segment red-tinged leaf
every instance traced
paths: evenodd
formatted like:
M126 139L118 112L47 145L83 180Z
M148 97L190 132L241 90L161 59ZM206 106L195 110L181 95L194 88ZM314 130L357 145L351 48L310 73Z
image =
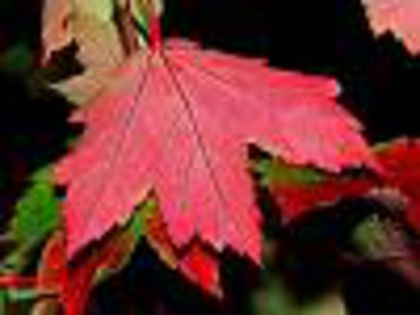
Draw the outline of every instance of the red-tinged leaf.
M36 279L31 277L22 276L16 275L0 275L0 288L12 289L29 288L33 287L36 283Z
M172 269L176 269L178 265L178 261L179 259L174 246L167 231L166 226L162 217L160 213L153 209L153 213L148 214L148 218L145 218L146 226L146 233L145 231L146 238L149 244L156 252L161 260Z
M205 248L199 241L195 240L187 248L180 250L174 246L168 233L165 224L161 215L158 211L154 211L146 220L146 237L149 243L159 256L161 260L171 268L175 270L179 270L190 282L200 287L207 292L219 297L222 295L222 289L220 281L218 257L215 253Z
M135 207L144 200L151 189L155 191L172 241L177 248L184 246L196 237L219 251L228 246L238 253L246 255L259 263L261 250L260 215L254 203L251 180L247 173L247 144L253 142L280 155L287 161L299 164L312 164L335 172L346 166L376 165L359 131L360 124L334 101L338 89L335 81L326 78L268 69L262 60L252 60L228 55L212 50L202 50L190 43L178 41L161 46L132 58L115 78L115 83L88 106L76 112L72 120L82 122L87 126L79 147L56 166L57 182L68 186L67 196L63 205L67 224L68 256L72 257L93 240L100 238L115 225L123 223Z
M419 140L398 139L387 145L380 146L374 150L377 160L380 165L383 172L374 176L366 174L365 176L359 176L355 178L342 176L331 176L325 175L324 180L310 185L301 184L289 185L280 185L273 183L272 190L282 208L282 213L287 221L297 218L304 213L310 211L315 207L326 203L333 204L342 198L360 196L370 192L377 188L381 189L385 188L394 190L407 198L407 208L405 212L406 219L415 229L420 230L420 144Z
M337 203L342 197L358 197L367 193L374 185L373 181L366 179L354 179L350 178L344 179L337 177L333 177L326 179L324 183L305 186L276 186L274 193L278 202L281 206L282 216L285 222L292 221L313 210L313 207Z
M184 275L193 283L197 284L209 292L218 297L222 297L223 293L220 282L219 263L217 257L198 243L194 243L187 253L182 258L179 263L179 268Z
M404 42L409 51L413 53L420 53L420 2L417 0L362 0L362 1L366 8L367 15L370 21L371 26L375 33L379 35L389 31L393 32L396 36Z
M378 150L377 155L380 162L387 171L386 181L388 185L397 189L407 198L408 206L406 213L407 221L418 231L420 231L420 139L399 139L384 147Z
M274 161L274 168L278 165L283 169L290 169L285 171L289 173L294 172L299 172L300 176L295 176L296 180L292 177L287 179L273 177L269 183L269 188L281 208L282 219L286 224L304 215L313 211L318 207L335 204L343 198L358 197L368 194L375 187L380 188L386 184L385 179L377 176L379 174L366 174L357 176L325 173L308 168L300 168L293 165L286 165L281 161ZM275 172L275 169L267 169L266 172ZM389 170L387 168L380 173L383 175ZM305 173L309 174L307 179L306 177ZM312 178L316 178L313 182Z
M50 237L43 249L42 255L37 275L37 289L41 294L50 295L58 294L62 291L62 287L67 283L67 264L65 250L64 236L62 232L57 232Z
M105 239L94 247L90 252L83 255L75 262L69 265L65 250L65 242L64 233L58 232L52 236L44 249L43 255L38 274L38 291L42 294L51 295L56 294L63 307L66 315L83 315L89 295L95 281L102 271L106 272L119 270L123 266L134 249L139 236L135 230L135 226L129 224L129 226L113 232ZM47 301L49 305L51 301Z
M57 294L62 305L66 315L83 315L89 295L94 277L97 269L101 263L98 258L91 259L83 263L77 268L71 270L67 263L65 252L65 246L64 239L62 234L55 234L50 240L44 252L42 265L40 269L38 282L39 284L38 290Z

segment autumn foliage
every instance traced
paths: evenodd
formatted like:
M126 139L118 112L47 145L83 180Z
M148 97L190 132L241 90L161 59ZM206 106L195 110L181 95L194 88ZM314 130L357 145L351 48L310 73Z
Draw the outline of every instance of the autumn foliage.
M379 241L378 252L365 250L362 255L387 255L389 248L402 248L409 260L391 266L414 281L420 274L415 265L419 250L404 238L401 226L410 231L412 239L417 239L420 226L420 145L417 139L402 138L378 145L369 144L363 135L363 125L338 101L341 91L340 83L332 77L303 73L271 67L266 60L236 55L180 38L163 38L160 20L165 8L159 0L45 0L43 5L41 67L48 70L64 49L76 45L75 59L83 69L71 76L47 85L77 105L69 117L68 123L84 127L81 135L69 141L67 153L32 176L30 186L17 203L6 236L13 240L14 249L6 255L0 267L0 312L4 303L1 296L11 290L31 290L37 299L31 308L31 315L57 314L76 315L87 314L90 295L94 288L123 271L133 260L137 249L144 241L167 268L173 270L204 293L218 300L224 300L222 257L228 252L262 269L264 264L264 225L273 219L279 227L287 229L306 217L353 198L374 200L388 210L385 219L366 228L370 234L361 239L362 244ZM365 0L366 13L375 34L390 30L415 54L420 46L420 24L416 22L420 6L409 0L395 5L393 1ZM266 213L257 200L261 189L274 200L276 211ZM26 269L38 249L36 272L28 275ZM61 197L57 192L58 188L64 190Z

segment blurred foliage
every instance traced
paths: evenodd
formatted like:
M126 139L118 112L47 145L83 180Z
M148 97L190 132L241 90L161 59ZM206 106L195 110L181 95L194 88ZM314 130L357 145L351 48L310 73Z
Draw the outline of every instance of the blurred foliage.
M34 60L34 57L31 50L26 43L20 42L4 51L4 52L0 53L0 68L4 71L22 73L27 73L33 64Z

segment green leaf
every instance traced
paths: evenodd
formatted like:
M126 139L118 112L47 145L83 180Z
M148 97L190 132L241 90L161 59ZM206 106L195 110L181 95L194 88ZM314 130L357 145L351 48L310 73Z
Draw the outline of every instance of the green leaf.
M132 13L133 17L138 24L146 28L147 30L147 12L146 14L147 9L145 5L144 1L133 1L133 11ZM156 11L155 13L159 16L163 13L163 1L161 0L151 0L152 4L154 7Z
M0 289L0 314L6 314L6 309L7 295L6 291L2 289Z
M336 293L331 293L324 296L323 297L312 302L304 305L300 310L298 314L301 315L346 315L347 311L343 299L340 294Z
M2 263L2 267L8 270L19 271L27 264L27 257L53 230L57 228L59 221L59 202L54 190L51 171L49 168L44 168L35 173L31 179L32 185L26 191L23 196L17 203L15 209L15 214L10 224L7 234L10 239L14 242L15 246L14 250L5 259Z
M18 302L31 301L35 300L38 297L38 293L36 289L10 289L7 293L7 297L10 302L14 303Z
M254 169L261 177L261 183L263 186L278 185L291 185L295 186L300 185L314 185L324 180L324 174L312 168L304 166L299 166L287 164L281 160L265 158L256 162Z
M33 59L32 53L29 47L25 43L21 42L10 48L4 52L0 54L0 69L7 70L13 72L23 73L28 71L32 65Z
M379 215L375 214L370 216L360 223L355 229L352 236L353 243L362 256L368 259L378 260L401 256L402 254L406 254L407 250L405 238L401 231L389 220L381 218Z
M293 303L292 298L287 290L283 284L279 281L270 281L266 287L262 289L254 296L253 305L254 310L253 314L258 315L279 315L283 314L288 315L297 315Z
M42 240L53 230L57 227L59 218L58 214L59 202L55 194L51 171L49 168L39 170L33 177L32 180L33 185L28 189L22 199L20 199L16 206L16 214L11 223L11 233L14 240L21 244L25 244Z
M133 10L133 12L131 12L136 23L145 29L147 29L147 19L144 6L140 1L134 1Z
M266 278L265 286L256 293L253 300L253 315L338 315L346 315L347 313L344 301L337 289L330 292L326 292L319 297L303 303L296 300L295 294L282 280L280 275L270 273L271 278Z
M147 33L149 28L147 17L146 10L144 6L141 1L134 1L131 12L130 13L136 25L139 30L137 33L137 39L140 46L144 48L147 47L147 40L145 37L145 33Z

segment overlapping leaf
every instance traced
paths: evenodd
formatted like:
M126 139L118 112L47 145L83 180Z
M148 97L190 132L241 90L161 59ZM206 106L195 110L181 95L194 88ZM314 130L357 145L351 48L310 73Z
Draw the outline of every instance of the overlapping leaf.
M180 272L191 282L197 285L208 292L216 296L220 297L223 293L220 281L218 257L214 251L210 250L199 241L195 239L189 247L181 251L175 247L167 231L165 223L161 215L156 206L149 202L146 212L143 211L143 216L146 228L145 234L148 241L151 246L157 253L161 260L167 264L171 268Z
M43 56L44 62L48 61L54 53L59 51L73 43L77 45L77 59L85 68L82 74L72 77L67 80L51 85L56 89L61 92L76 104L82 104L97 94L108 81L112 80L112 75L108 71L122 64L126 57L138 49L139 44L144 41L143 36L137 35L135 21L145 27L145 19L140 1L128 0L94 0L90 1L80 0L46 0L43 12L43 37L44 51Z
M48 60L52 53L60 50L68 45L73 41L77 44L79 49L78 56L81 62L87 66L93 68L99 68L116 66L123 60L124 56L123 48L118 33L117 27L113 21L115 6L114 0L94 0L90 1L74 0L47 0L44 5L43 16L43 29L44 59Z
M396 36L398 38L403 41L409 50L413 53L420 53L420 2L416 0L361 0L365 7L371 26L376 34L383 34L388 31L393 32Z
M315 207L337 203L342 197L359 197L365 194L377 184L381 186L381 181L373 176L361 176L355 177L351 175L336 174L332 174L316 170L310 167L301 167L294 165L287 164L280 160L265 160L257 166L257 171L264 176L263 179L264 183L272 192L281 208L282 219L287 222L297 219L308 212L313 211Z
M348 176L331 176L318 174L324 180L319 180L313 184L302 182L294 184L284 185L277 183L272 183L273 191L279 203L282 207L283 213L286 219L291 220L321 204L329 203L333 203L344 197L353 197L363 195L375 189L392 189L397 193L401 194L401 198L407 198L407 208L405 212L405 216L408 221L417 231L420 227L420 193L418 188L420 183L420 175L418 170L420 165L420 148L418 140L398 139L387 145L381 145L374 149L377 159L383 170L380 175L365 174L356 177Z
M66 315L83 315L86 307L90 292L95 282L99 281L111 274L116 273L128 263L132 253L144 232L144 225L140 216L137 213L126 226L114 231L82 257L77 263L69 264L66 256L65 247L65 234L59 231L51 237L43 252L43 257L39 267L37 286L40 294L49 295L57 295L59 299L55 301L56 305L59 301L63 306ZM51 302L47 299L44 303L36 306L38 308L48 307Z

